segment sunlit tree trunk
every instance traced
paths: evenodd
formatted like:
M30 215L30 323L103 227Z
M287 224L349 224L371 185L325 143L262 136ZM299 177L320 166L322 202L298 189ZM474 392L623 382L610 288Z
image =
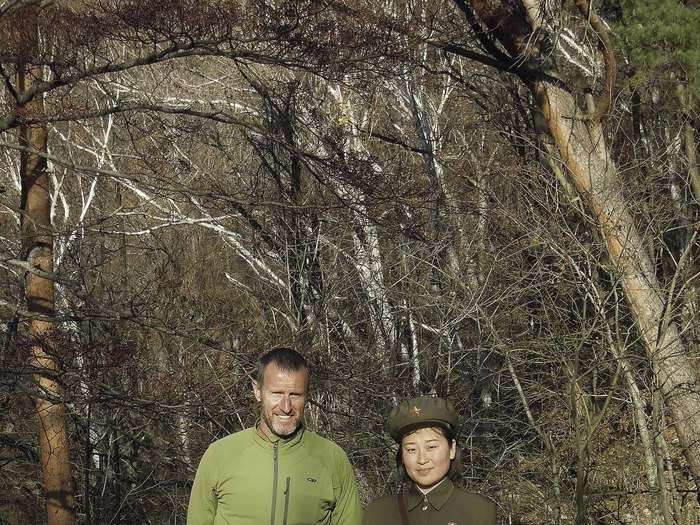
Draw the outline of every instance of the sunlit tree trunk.
M38 419L38 434L49 525L67 525L75 522L73 483L72 479L65 405L61 398L62 386L58 379L60 368L59 352L54 333L54 282L46 274L53 273L53 240L50 216L50 190L46 167L46 158L24 150L21 154L20 167L22 187L21 200L21 228L25 260L34 270L26 274L25 289L28 311L36 316L29 321L29 330L31 345L30 362L38 388L35 403ZM45 125L22 125L19 134L20 146L46 153L47 145L47 129ZM18 96L22 96L30 87L32 83L41 80L41 70L21 63L17 76ZM38 96L17 109L21 118L30 120L43 114L43 100Z

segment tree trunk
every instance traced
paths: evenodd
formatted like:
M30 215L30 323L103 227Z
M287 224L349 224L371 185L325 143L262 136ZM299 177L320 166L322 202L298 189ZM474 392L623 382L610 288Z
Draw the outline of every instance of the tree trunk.
M700 203L700 173L698 169L695 135L695 131L692 122L692 113L691 106L687 89L679 83L677 90L677 95L681 106L684 119L683 128L683 142L686 155L687 167L687 175L692 188L692 192L696 202Z
M49 319L54 316L54 281L29 271L26 275L25 289L28 311L41 318L31 318L29 325L31 347L30 362L38 388L35 404L38 417L40 455L47 501L48 525L67 525L75 523L74 492L71 471L65 404L61 401L62 387L57 378L60 372L53 322ZM51 229L49 181L46 170L46 158L29 152L21 152L20 171L22 187L21 202L21 227L24 255L28 264L39 271L49 273L53 272L53 238ZM24 125L20 127L19 139L20 145L46 153L47 139L46 125ZM18 92L21 96L34 81L40 81L41 69L20 65L18 71ZM17 109L22 118L32 118L43 114L43 99L37 98Z
M354 264L364 291L368 298L369 320L375 340L378 362L389 362L391 353L397 344L397 324L384 278L384 264L380 249L379 236L376 226L370 218L365 202L365 195L357 188L340 181L335 189L350 205L352 215L354 254ZM356 155L365 156L367 153L356 129L349 124L359 120L350 101L344 97L340 85L328 85L329 91L347 121L350 138L344 148ZM405 363L409 360L408 349L400 343L399 351ZM377 164L374 169L382 170Z
M632 413L639 435L644 456L648 486L655 505L651 518L652 525L659 525L663 516L663 494L659 491L664 482L657 468L656 450L646 420L645 407L641 392L632 372L632 367L624 353L624 349L619 349L614 345L610 346L619 363L628 389L632 406Z
M611 98L609 91L603 96L597 109L585 113L579 110L572 94L561 84L533 69L541 66L531 55L538 50L530 38L533 33L532 21L527 20L524 14L527 10L516 9L509 3L484 0L472 0L470 4L489 29L505 47L513 58L530 68L528 83L538 107L545 119L559 154L568 169L570 177L578 191L583 197L596 220L611 260L617 270L629 307L638 327L647 355L653 364L681 446L700 495L700 388L690 359L680 337L679 329L670 318L667 298L663 296L650 256L646 251L623 194L619 174L608 150L599 120ZM591 12L587 17L603 42L608 73L614 66L614 57L600 20ZM578 9L587 10L586 3L577 0ZM454 1L464 9L462 0ZM524 0L523 4L530 4L534 0ZM608 77L610 88L614 77Z

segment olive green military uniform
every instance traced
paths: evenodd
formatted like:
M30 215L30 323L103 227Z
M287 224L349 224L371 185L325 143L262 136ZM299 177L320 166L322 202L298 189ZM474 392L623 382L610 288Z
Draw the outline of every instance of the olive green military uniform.
M454 486L453 482L446 478L425 495L413 484L407 493L401 494L406 504L407 515L410 525L496 525L496 507L494 503L481 495L466 492ZM366 510L363 519L363 525L402 525L396 495L382 498L371 503Z
M425 495L413 482L408 490L400 496L405 504L406 514L409 524L402 524L397 495L388 496L372 502L366 510L363 519L363 525L496 525L496 508L495 503L480 495L466 492L454 486L449 477L445 477ZM438 426L449 430L452 435L456 435L457 425L457 413L450 402L442 398L431 396L423 396L403 401L394 408L389 416L388 425L389 434L400 445L404 436L420 428Z

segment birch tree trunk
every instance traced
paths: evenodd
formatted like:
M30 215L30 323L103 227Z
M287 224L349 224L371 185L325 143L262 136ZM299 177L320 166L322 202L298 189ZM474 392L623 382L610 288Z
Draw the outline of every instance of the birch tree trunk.
M35 270L26 273L25 290L28 311L36 316L29 321L29 331L31 344L30 363L38 389L35 405L38 418L38 438L46 499L49 525L67 525L75 523L74 492L71 472L65 403L61 400L62 386L58 379L60 368L52 319L55 310L54 299L54 283L47 275L53 273L53 240L50 216L50 190L45 157L24 151L21 155L20 166L22 188L21 199L21 230L24 255L29 266ZM43 152L47 150L47 129L45 125L22 125L19 134L19 145ZM32 83L41 81L41 70L20 63L17 78L17 90L20 97L31 87ZM43 100L37 97L18 108L18 113L26 120L43 115ZM29 38L37 38L36 33Z
M389 300L388 288L384 279L384 266L379 241L379 233L370 218L365 203L365 197L360 190L340 181L336 188L340 195L350 203L354 229L353 236L353 243L355 250L354 264L359 276L362 287L369 300L368 306L371 312L369 319L376 342L377 356L380 362L388 362L392 351L397 343L397 325L392 306ZM355 127L350 124L366 120L367 114L361 117L357 115L351 102L344 95L340 85L328 85L328 89L347 123L348 141L343 147L356 155L365 156L367 152ZM403 344L398 348L405 362L409 360L408 351ZM380 171L381 167L375 164L374 169Z
M700 387L687 351L682 342L678 327L670 318L670 297L665 297L655 274L651 258L647 252L623 194L620 175L608 149L601 122L610 101L614 77L608 76L608 85L597 106L584 111L577 107L573 94L563 83L544 73L542 65L532 53L537 53L536 39L530 39L536 29L526 17L527 9L515 9L511 3L474 0L469 3L476 14L503 45L516 63L525 64L520 75L528 84L538 107L545 119L559 155L568 169L570 177L596 221L613 265L616 269L631 312L635 320L647 354L653 364L681 446L696 486L700 487ZM589 21L601 41L608 74L614 74L614 56L603 24L592 11L588 12L587 1L577 0L576 4ZM535 0L523 0L523 7L533 4ZM464 2L454 0L463 9Z

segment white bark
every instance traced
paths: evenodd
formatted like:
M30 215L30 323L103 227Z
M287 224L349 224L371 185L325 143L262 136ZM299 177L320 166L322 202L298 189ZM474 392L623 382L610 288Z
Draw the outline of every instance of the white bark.
M389 301L389 295L384 279L384 269L379 244L379 236L376 228L369 217L368 211L364 203L364 196L355 188L340 181L337 185L337 192L350 204L354 224L353 243L355 248L354 263L364 290L369 300L369 306L372 312L370 318L377 345L377 357L381 360L386 360L396 343L397 330L393 310ZM350 138L345 146L350 152L364 156L368 153L359 136L357 129L368 115L358 117L350 103L343 95L341 86L327 86L344 118ZM374 169L381 172L381 167L375 164Z

